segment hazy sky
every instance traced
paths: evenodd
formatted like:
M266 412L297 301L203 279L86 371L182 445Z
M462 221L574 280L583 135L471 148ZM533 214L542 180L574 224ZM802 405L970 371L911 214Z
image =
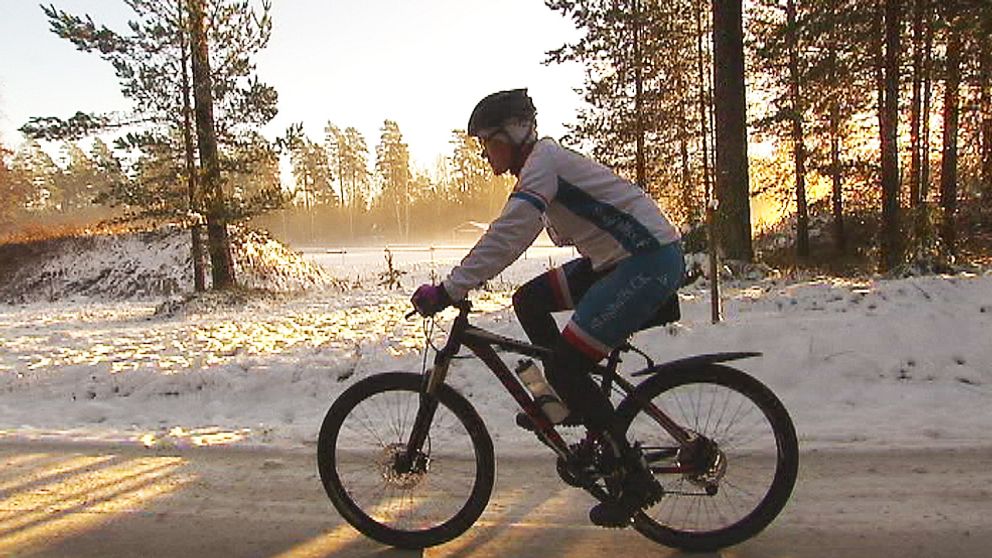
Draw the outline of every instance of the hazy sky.
M476 100L495 90L529 86L538 108L540 133L559 137L582 101L573 90L583 84L580 66L543 66L544 53L577 36L570 22L544 6L543 0L273 0L273 33L269 48L258 57L258 76L279 90L279 115L265 131L270 138L280 134L290 123L303 121L310 139L322 140L324 124L329 120L341 127L354 126L365 135L371 151L375 147L384 118L398 121L416 165L430 169L438 155L448 154L451 129L464 127ZM127 109L111 66L94 54L76 51L72 45L51 33L37 0L0 0L0 137L6 146L16 145L22 138L16 130L32 116L50 115L67 117L77 110L97 112ZM131 13L121 0L45 0L70 13L91 15L97 23L122 32Z

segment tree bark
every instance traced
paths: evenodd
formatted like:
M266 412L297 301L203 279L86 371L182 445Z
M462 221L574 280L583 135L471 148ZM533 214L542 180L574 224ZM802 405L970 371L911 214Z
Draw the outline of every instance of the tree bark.
M715 215L716 211L713 202L713 190L711 181L710 166L708 121L709 115L706 91L707 82L704 62L702 16L705 0L701 0L696 10L697 54L697 65L699 81L699 99L702 157L702 176L704 184L705 216L710 272L711 318L712 323L719 323L722 319L722 309L720 291L720 284L718 243L718 234Z
M832 182L832 212L835 250L839 254L843 254L846 249L846 237L844 227L843 206L842 170L840 151L840 92L835 89L831 93L829 116L831 163L830 171ZM829 71L832 78L830 83L837 84L837 71L836 48L832 41L828 47L829 51L828 57Z
M949 29L946 59L946 80L943 116L944 124L943 133L941 169L941 192L940 199L943 215L941 230L942 239L949 254L956 255L956 230L955 223L957 208L957 163L958 157L957 142L959 118L959 103L961 44L960 16L958 12L957 0L945 0L944 8L946 11Z
M747 150L746 109L746 97L744 71L742 0L713 0L714 74L714 99L716 123L716 196L719 201L718 220L723 249L727 257L748 262L754 260L751 236Z
M884 61L882 65L883 88L881 94L883 100L879 113L881 142L882 174L882 208L881 259L880 266L882 271L890 271L902 263L902 249L899 224L899 192L900 186L898 152L898 115L900 25L901 13L900 0L884 0Z
M686 86L685 75L680 71L676 76L676 88L679 93L680 98L677 115L677 123L680 160L681 203L685 211L686 221L691 229L698 221L698 209L696 205L692 180L692 170L689 149L689 141L690 135L689 124L686 112L686 105L691 103L691 97Z
M980 15L981 19L981 25L980 58L980 97L979 108L981 116L981 135L982 139L981 150L981 160L984 208L992 210L992 14L985 13Z
M206 199L208 244L211 261L211 272L214 290L232 288L235 284L234 270L227 227L227 216L221 180L216 132L214 124L212 88L209 61L209 48L207 43L203 0L189 0L191 22L192 69L198 146L203 177L203 187Z
M922 101L922 87L924 28L924 11L929 8L927 0L915 0L914 5L913 29L912 90L910 125L911 156L909 177L910 199L910 206L915 208L921 203L920 192L920 181L921 151L920 136Z
M930 144L930 116L932 97L933 53L933 11L931 7L924 15L924 25L925 31L924 40L922 74L922 86L923 90L922 109L921 146L920 187L919 197L922 204L928 204L931 177Z
M638 185L645 189L653 197L655 193L651 191L647 182L645 156L645 127L643 121L643 97L642 50L640 42L641 38L641 19L640 0L633 0L633 55L634 59L635 107L636 177Z
M191 255L193 267L194 283L194 292L205 292L205 274L203 258L202 233L202 227L197 199L197 172L193 140L193 132L190 77L189 72L189 54L187 50L189 29L184 22L183 16L186 11L186 0L178 0L177 4L179 21L182 75L181 91L183 104L183 131L184 153L187 176L188 204L190 213L195 215L191 227Z
M797 213L796 232L797 237L796 248L797 258L801 260L810 257L808 222L808 212L805 179L806 172L805 163L806 155L801 97L797 19L795 0L788 0L786 8L787 14L790 85L790 94L792 110L792 135L796 190Z

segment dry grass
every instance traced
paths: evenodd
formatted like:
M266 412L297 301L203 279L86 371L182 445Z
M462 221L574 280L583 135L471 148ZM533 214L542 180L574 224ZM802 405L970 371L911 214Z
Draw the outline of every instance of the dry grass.
M30 223L18 227L16 231L0 232L0 245L6 245L41 243L52 240L74 237L87 237L116 234L152 229L147 225L96 223L86 224L50 224Z

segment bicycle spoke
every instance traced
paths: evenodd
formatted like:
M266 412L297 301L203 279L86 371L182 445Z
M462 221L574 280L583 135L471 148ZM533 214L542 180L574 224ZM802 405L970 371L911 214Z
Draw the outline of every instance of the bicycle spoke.
M652 521L678 531L707 533L726 528L744 519L760 504L774 479L777 445L775 434L765 414L757 403L739 391L710 380L679 385L658 393L650 402L664 412L674 412L669 418L713 441L725 460L726 469L717 470L713 478L680 474L656 474L667 491L662 500L646 512ZM645 413L639 411L629 426L631 439L639 441L650 450L672 444L666 431ZM708 482L715 482L716 492L710 495L705 488Z
M421 469L403 473L396 471L394 465L397 456L405 452L408 438L421 404L420 394L416 391L394 390L373 394L358 402L342 421L339 435L347 434L349 441L338 446L336 462L339 483L359 509L368 510L371 519L397 530L417 530L444 524L458 513L475 487L477 468L469 433L459 419L444 405L438 405L424 446ZM444 438L445 455L431 455L433 437ZM364 440L366 450L358 453L349 448L360 449Z

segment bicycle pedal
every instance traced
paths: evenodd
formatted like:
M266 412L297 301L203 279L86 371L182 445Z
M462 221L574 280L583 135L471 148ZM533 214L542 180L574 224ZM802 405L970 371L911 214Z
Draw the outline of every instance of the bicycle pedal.
M618 502L601 502L590 509L588 516L591 523L600 527L615 529L625 529L633 524L633 518L637 511L626 510Z
M525 413L520 412L516 414L515 421L517 426L529 432L536 432L536 428L529 416ZM582 426L583 424L576 414L571 413L560 423L554 426L569 427L573 427Z

